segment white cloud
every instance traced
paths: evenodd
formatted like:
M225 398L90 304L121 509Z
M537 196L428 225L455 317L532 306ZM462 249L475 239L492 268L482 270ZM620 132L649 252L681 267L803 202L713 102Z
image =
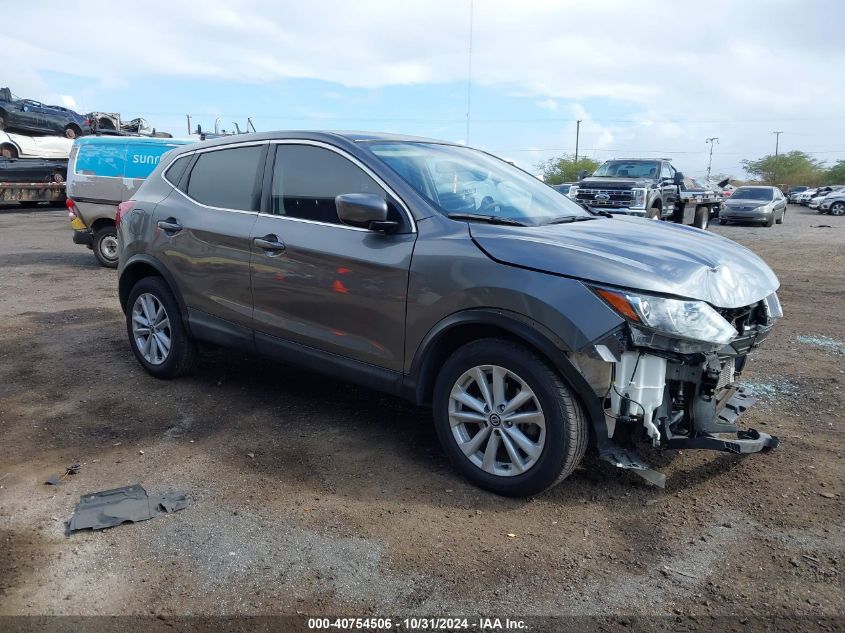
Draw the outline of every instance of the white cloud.
M684 6L671 0L548 2L540 0L475 0L473 83L524 95L541 108L563 115L571 102L610 104L618 121L582 115L582 147L600 150L654 149L699 148L708 135L723 139L713 163L727 169L747 154L768 149L771 125L788 131L781 139L788 148L791 132L820 147L845 134L840 105L845 99L845 85L830 73L845 66L845 43L839 27L845 20L845 4L811 0L784 0L735 3L727 0ZM95 22L81 21L74 5L57 0L37 3L15 2L4 8L5 24L38 24L40 33L66 33L60 38L29 37L28 29L7 29L0 42L5 57L4 79L16 93L46 100L56 99L45 78L52 72L68 73L102 85L130 85L135 77L182 77L260 83L289 78L315 78L357 88L450 82L466 80L469 3L456 0L387 3L380 0L289 0L285 2L206 0L123 2L120 12L100 12ZM569 121L561 123L545 142L572 145ZM92 108L93 96L74 96ZM76 24L73 34L67 32L67 24Z

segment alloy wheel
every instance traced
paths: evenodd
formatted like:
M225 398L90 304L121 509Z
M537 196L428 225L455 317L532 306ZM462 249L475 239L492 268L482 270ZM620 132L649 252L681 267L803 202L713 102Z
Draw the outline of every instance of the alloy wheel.
M542 453L546 438L546 423L539 400L527 383L511 370L495 365L481 365L472 368L462 374L455 383L450 393L448 414L453 438L466 457L476 466L486 472L498 476L514 476L526 472L536 464Z
M837 216L845 215L845 203L841 202L837 202L831 206L830 213Z
M143 358L152 365L160 365L166 361L170 352L172 335L169 318L163 304L154 294L145 293L138 296L133 306L132 313L132 332L135 343Z

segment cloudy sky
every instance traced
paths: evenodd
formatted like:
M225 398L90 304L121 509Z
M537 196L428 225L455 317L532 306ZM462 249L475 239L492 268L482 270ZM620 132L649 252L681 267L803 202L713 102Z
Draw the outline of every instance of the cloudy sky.
M307 0L265 2L258 0L125 1L110 11L89 15L65 1L3 2L0 78L18 96L75 106L79 111L120 111L125 119L143 116L158 128L179 135L186 131L185 112L208 129L219 115L225 129L251 115L259 131L275 129L358 129L392 131L467 142L532 168L539 160L575 150L575 121L581 118L581 152L600 159L616 156L668 156L688 175L704 174L707 166L707 137L720 137L713 156L713 172L741 176L740 160L773 152L778 129L781 151L801 149L829 162L845 158L845 34L845 3L840 0L691 1L679 0L473 0L471 74L469 70L470 0ZM467 78L471 76L471 119L467 138Z

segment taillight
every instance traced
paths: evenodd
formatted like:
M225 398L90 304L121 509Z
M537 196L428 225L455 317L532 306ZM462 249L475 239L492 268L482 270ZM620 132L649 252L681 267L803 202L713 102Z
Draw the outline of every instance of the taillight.
M129 201L123 202L118 205L115 217L115 222L116 228L119 228L122 218L132 210L134 206L135 202L131 200Z
M78 216L75 205L74 201L70 198L66 198L66 206L68 210L68 217L71 221L75 220Z

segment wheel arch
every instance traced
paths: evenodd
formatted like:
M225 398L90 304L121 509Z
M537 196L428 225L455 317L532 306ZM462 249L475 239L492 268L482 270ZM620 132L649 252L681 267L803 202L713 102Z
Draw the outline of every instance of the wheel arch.
M20 156L20 148L15 145L14 143L10 142L5 142L0 145L0 152L5 149L6 150L11 150L10 153L12 158L16 158Z
M128 299L132 289L138 281L149 276L156 276L163 279L175 297L181 313L183 323L190 333L183 296L169 271L155 259L144 255L140 255L130 259L121 269L118 286L121 309L126 312Z
M91 230L95 232L101 229L109 226L114 227L115 223L113 219L109 218L99 218L93 222L91 226Z
M590 422L592 444L600 429L606 429L604 414L598 398L590 397L594 390L567 356L568 349L560 338L540 324L522 315L501 310L479 308L470 309L448 316L432 328L421 343L413 359L410 372L403 381L403 391L405 396L419 406L430 404L438 370L450 355L460 347L475 340L493 337L507 339L526 346L546 360L572 389L573 395L581 405Z

